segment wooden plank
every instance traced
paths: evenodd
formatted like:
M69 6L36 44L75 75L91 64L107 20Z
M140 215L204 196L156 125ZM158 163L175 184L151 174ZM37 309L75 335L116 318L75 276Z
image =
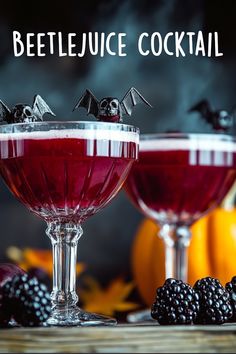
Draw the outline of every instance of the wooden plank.
M236 353L236 324L232 325L216 326L172 326L142 325L136 326L132 325L122 325L115 327L104 327L82 328L77 327L67 328L24 328L4 329L0 330L0 353L65 353L85 353L89 352L96 353L140 353L144 352L153 353L176 353L180 352L185 353L189 352L194 353L202 352L203 353Z

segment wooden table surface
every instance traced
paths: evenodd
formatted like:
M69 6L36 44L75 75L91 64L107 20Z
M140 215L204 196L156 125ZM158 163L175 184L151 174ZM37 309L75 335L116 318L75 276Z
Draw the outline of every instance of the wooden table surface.
M31 329L27 328L0 329L0 353L85 353L89 352L98 353L177 353L236 353L236 324L219 326L161 326L153 325L120 325L116 327L100 327L80 328L76 327L66 328L35 328Z

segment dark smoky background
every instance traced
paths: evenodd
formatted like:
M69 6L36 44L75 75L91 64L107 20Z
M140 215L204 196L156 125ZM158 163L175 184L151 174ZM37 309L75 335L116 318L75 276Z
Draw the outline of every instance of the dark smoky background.
M220 1L189 0L143 1L94 1L90 0L82 1L50 2L42 0L38 2L17 2L9 1L1 4L0 19L0 98L10 106L18 102L31 102L35 93L41 94L56 113L58 118L68 120L86 119L85 111L71 112L74 105L86 88L90 88L98 98L111 95L122 98L130 86L135 86L153 106L153 110L141 105L136 107L132 118L127 118L126 122L139 126L142 132L157 132L169 130L179 130L189 132L211 132L211 128L196 114L188 114L187 110L200 99L207 98L215 109L225 108L229 111L236 102L236 32L234 28L236 12L236 2L228 0ZM79 258L88 265L89 271L98 276L108 279L117 275L129 273L129 261L132 242L138 225L142 216L129 202L123 191L111 204L84 224L84 235L80 242L79 251ZM61 31L65 33L74 32L78 33L91 31L116 32L127 32L127 57L106 56L101 58L88 55L84 58L60 58L53 56L28 58L24 56L17 58L13 57L12 38L12 30L17 30L24 34L28 32L36 32ZM195 31L219 31L220 50L224 53L223 57L215 58L197 57L188 55L184 58L170 57L164 54L159 57L143 57L137 53L137 39L140 33L144 32ZM50 243L44 233L45 224L26 210L9 192L1 181L0 214L1 243L0 258L4 260L6 247L13 245L23 247L48 248Z

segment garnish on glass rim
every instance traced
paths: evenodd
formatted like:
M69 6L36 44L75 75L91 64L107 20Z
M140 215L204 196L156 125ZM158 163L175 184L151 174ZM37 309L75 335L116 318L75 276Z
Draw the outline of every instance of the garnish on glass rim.
M56 116L55 115L47 104L42 98L40 95L35 95L34 98L32 106L28 104L20 104L22 103L17 104L11 109L9 109L7 105L3 102L0 99L0 122L5 122L9 124L14 123L28 123L38 121L42 121L43 119L44 114L48 113L54 116Z
M202 118L208 123L212 125L213 129L217 131L226 131L233 127L234 123L235 114L236 112L235 107L229 112L224 109L217 110L213 110L208 100L202 100L188 110L190 111L188 112L192 112L196 111L200 113Z
M138 104L141 103L148 105L150 107L152 107L146 100L139 92L138 90L133 87L131 87L127 92L124 97L121 101L114 97L107 97L103 98L99 101L88 88L86 90L77 103L74 108L73 111L81 107L86 108L88 116L90 114L95 116L99 121L107 122L111 122L118 123L123 121L122 118L123 115L127 115L131 116L133 108Z

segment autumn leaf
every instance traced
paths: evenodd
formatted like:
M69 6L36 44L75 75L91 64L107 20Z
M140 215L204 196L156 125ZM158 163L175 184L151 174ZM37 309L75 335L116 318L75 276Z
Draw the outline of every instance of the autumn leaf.
M135 303L126 300L135 286L132 282L127 283L121 278L114 279L104 290L95 279L90 277L85 278L86 289L80 290L79 294L81 299L83 303L83 309L90 312L95 312L110 316L114 315L115 312L124 312L136 309L139 305Z
M17 263L20 267L26 271L32 268L39 268L46 272L51 278L53 269L53 261L52 254L51 250L45 250L26 248L22 250L16 247L11 246L7 250L7 255L9 259ZM76 267L77 275L81 274L85 267L83 263L77 263Z

